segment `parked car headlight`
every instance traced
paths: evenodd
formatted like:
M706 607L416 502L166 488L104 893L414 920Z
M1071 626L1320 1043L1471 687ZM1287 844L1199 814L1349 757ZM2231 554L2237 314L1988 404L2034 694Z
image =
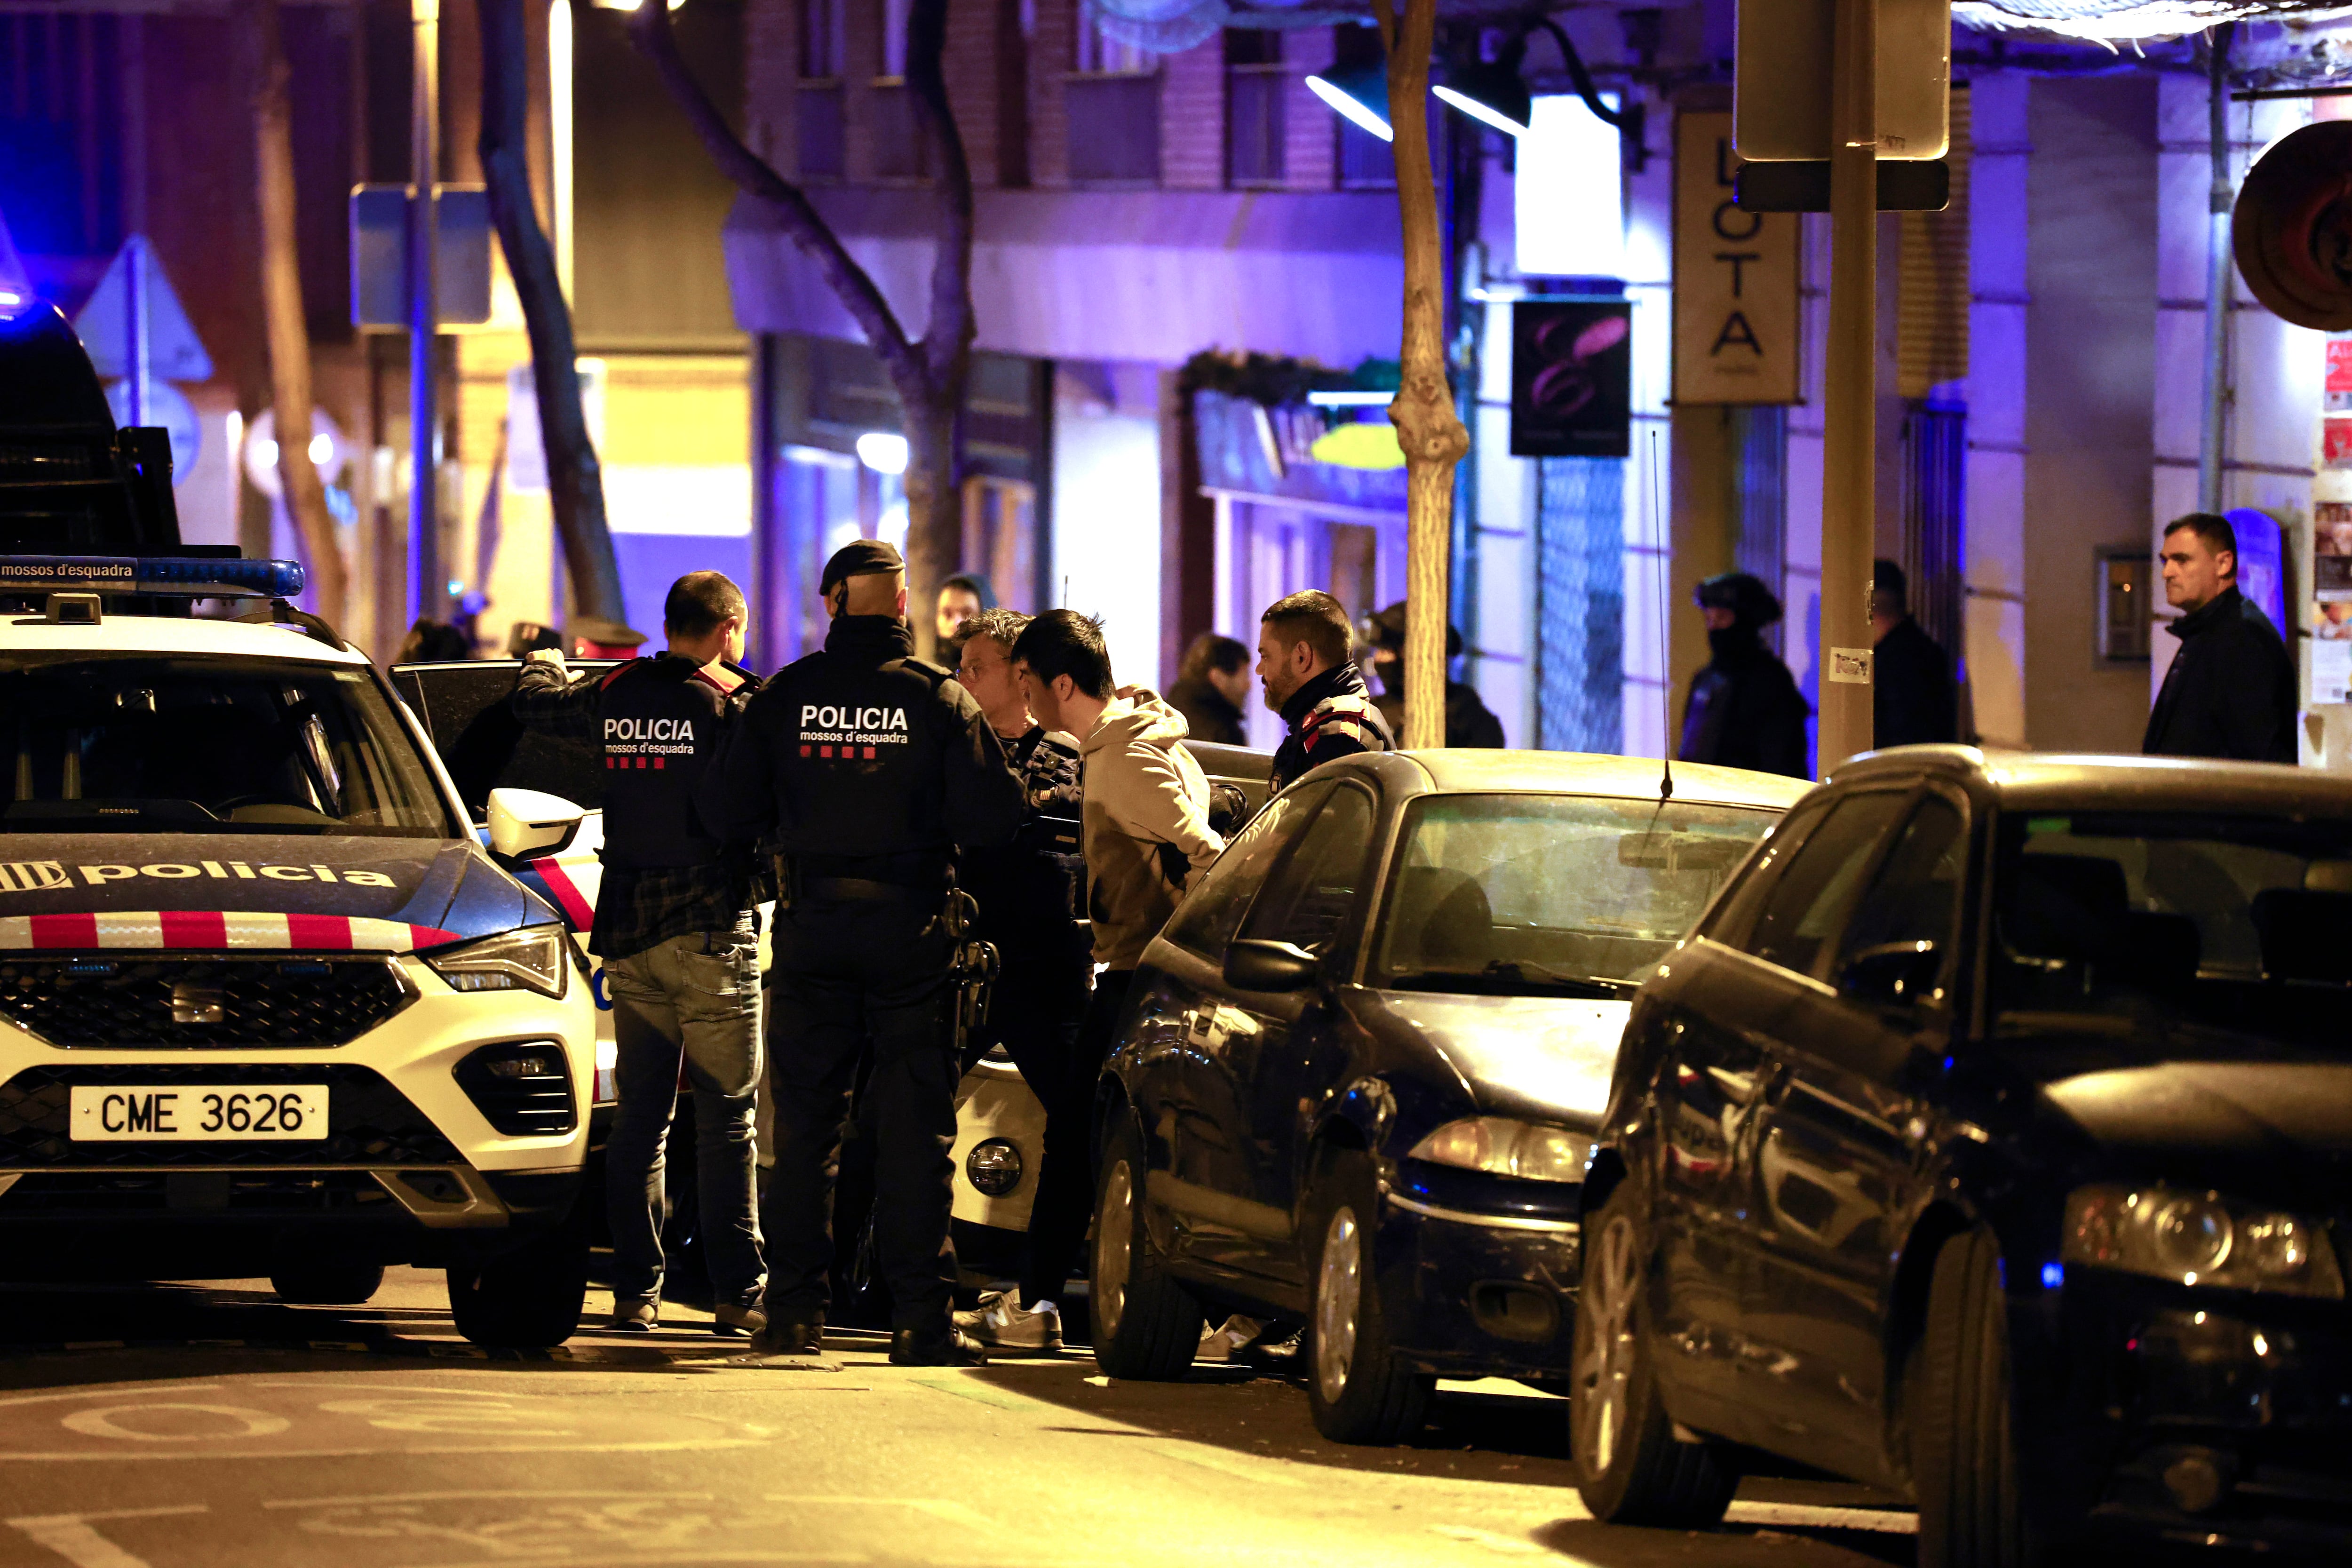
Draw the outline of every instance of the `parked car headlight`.
M456 991L529 989L560 1000L565 994L568 975L566 932L561 924L546 924L520 929L425 956L425 962Z
M2168 1279L2186 1284L2341 1299L2345 1295L2341 1272L2324 1226L2301 1215L2229 1201L2220 1196L2151 1185L2099 1184L2075 1190L2067 1202L2062 1252L2063 1261Z
M1448 1122L1423 1137L1410 1152L1409 1158L1505 1176L1565 1183L1582 1183L1594 1143L1591 1137L1559 1127L1497 1117L1475 1117Z

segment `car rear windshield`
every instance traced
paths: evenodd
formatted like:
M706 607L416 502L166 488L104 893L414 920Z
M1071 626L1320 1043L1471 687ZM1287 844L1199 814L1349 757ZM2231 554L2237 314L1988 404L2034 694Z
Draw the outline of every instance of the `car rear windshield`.
M358 667L224 657L11 652L0 653L0 738L10 773L0 830L15 832L222 832L350 834L446 837L460 834L417 749L368 670Z
M1412 804L1383 916L1372 984L1412 989L1616 994L1688 931L1716 891L1778 816L1774 811L1607 797L1521 795L1431 795Z
M2352 821L2212 814L2105 812L2040 815L2009 819L2001 832L1996 878L1995 1000L2006 1025L2032 1026L2034 1014L2105 1015L2122 1023L2154 1012L2236 1030L2341 1036L2346 989L2352 986Z

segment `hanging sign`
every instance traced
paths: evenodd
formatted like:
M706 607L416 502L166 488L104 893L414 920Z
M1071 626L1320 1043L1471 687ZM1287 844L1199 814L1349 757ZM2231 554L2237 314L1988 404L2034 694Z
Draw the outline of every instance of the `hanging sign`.
M1799 402L1800 217L1794 214L1743 212L1735 203L1731 113L1687 111L1677 116L1675 169L1674 332L1674 399L1677 405L1766 405Z
M1623 458L1630 454L1632 306L1625 300L1528 300L1514 302L1510 452L1517 458Z

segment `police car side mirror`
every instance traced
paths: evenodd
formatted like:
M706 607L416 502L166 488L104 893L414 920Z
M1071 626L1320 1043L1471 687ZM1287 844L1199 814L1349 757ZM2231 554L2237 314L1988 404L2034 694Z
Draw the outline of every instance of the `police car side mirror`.
M560 854L575 837L585 814L582 806L552 794L519 788L495 788L487 798L491 854L506 861Z
M1319 984L1319 962L1316 956L1286 942L1252 939L1234 941L1228 947L1221 969L1225 984L1240 991L1253 993L1289 993L1307 989Z

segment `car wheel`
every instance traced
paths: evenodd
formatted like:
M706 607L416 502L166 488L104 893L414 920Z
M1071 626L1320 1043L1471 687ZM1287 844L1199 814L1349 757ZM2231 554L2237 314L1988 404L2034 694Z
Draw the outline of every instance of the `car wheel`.
M2017 1449L2011 1426L2011 1367L1998 1245L1990 1232L1979 1230L1949 1237L1938 1251L1931 1280L1927 1317L1916 1364L1911 1436L1919 1511L1919 1568L2024 1568L2048 1559L2025 1526L2020 1501Z
M1648 1334L1645 1290L1650 1249L1634 1183L1622 1182L1584 1227L1584 1262L1572 1339L1570 1410L1571 1446L1581 1498L1596 1517L1611 1522L1694 1529L1711 1527L1721 1520L1738 1486L1738 1474L1718 1445L1677 1441L1657 1388Z
M515 1250L481 1259L450 1264L446 1270L449 1302L457 1328L468 1341L484 1347L539 1350L561 1345L577 1331L584 1305L589 1254L585 1227L576 1217Z
M1143 1189L1146 1166L1141 1137L1129 1117L1121 1116L1123 1124L1106 1146L1096 1220L1090 1295L1093 1352L1099 1367L1110 1376L1141 1380L1169 1380L1181 1376L1194 1359L1204 1321L1201 1305L1170 1273L1167 1259L1157 1251L1145 1224Z
M1310 1405L1318 1431L1334 1442L1389 1446L1412 1437L1423 1423L1435 1380L1409 1367L1391 1346L1375 1265L1374 1238L1380 1214L1378 1186L1370 1160L1361 1153L1346 1150L1330 1158L1308 1196L1314 1248L1308 1356Z
M269 1276L272 1288L283 1302L294 1305L362 1305L370 1300L383 1285L385 1269L378 1264L321 1262L279 1267Z

